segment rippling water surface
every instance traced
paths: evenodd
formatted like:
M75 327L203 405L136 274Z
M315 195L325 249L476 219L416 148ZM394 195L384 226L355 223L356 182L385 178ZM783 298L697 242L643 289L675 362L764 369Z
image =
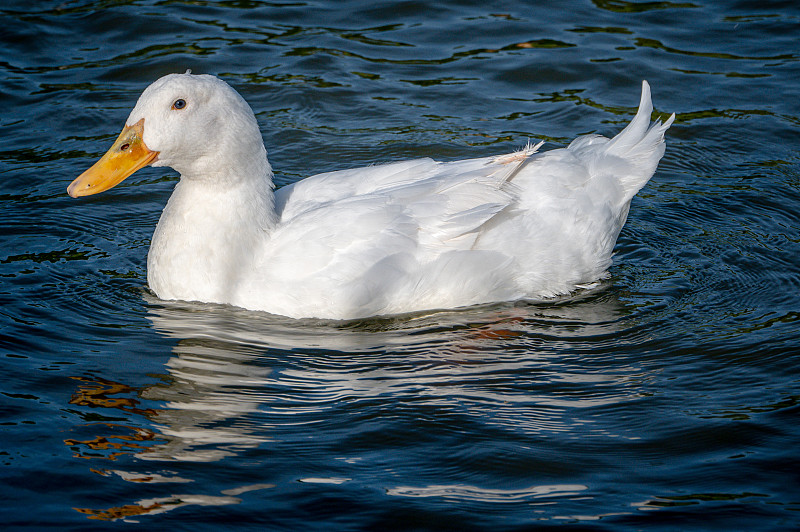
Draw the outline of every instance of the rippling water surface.
M0 7L0 349L3 378L0 382L0 519L9 527L187 529L510 530L554 527L605 530L790 530L800 526L800 329L800 112L800 10L794 2L629 2L618 0L539 2L61 1L10 1ZM142 89L162 74L187 70L221 76L241 92L257 113L279 186L319 172L425 156L448 160L504 153L541 138L551 150L581 133L615 134L634 113L642 78L651 82L657 115L677 114L665 157L651 182L635 197L608 282L588 293L543 305L521 303L345 323L289 319L222 306L161 302L146 289L145 258L152 230L178 176L169 169L146 169L108 193L79 201L66 197L65 186L109 147Z

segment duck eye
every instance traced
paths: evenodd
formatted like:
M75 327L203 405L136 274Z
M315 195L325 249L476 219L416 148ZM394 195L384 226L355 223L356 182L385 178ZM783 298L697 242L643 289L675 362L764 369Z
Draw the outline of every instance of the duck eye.
M172 109L180 110L186 107L186 101L183 99L178 99L172 104Z

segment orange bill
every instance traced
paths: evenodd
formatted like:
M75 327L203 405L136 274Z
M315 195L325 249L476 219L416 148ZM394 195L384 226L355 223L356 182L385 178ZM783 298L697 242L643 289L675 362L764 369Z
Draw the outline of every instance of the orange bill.
M147 148L143 140L144 118L134 125L125 127L110 149L90 168L83 173L70 184L67 190L69 195L74 198L98 193L112 188L139 169L153 162L157 158L158 153Z

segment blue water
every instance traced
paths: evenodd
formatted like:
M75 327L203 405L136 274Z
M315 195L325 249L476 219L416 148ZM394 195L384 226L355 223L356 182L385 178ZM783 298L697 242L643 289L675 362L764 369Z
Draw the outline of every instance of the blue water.
M0 10L0 521L9 528L91 529L416 530L792 530L800 527L800 129L800 9L795 2L569 0L552 6L540 2L206 1L4 1ZM187 70L221 76L242 93L257 114L279 186L319 172L425 156L449 160L508 152L540 138L550 150L584 133L614 134L633 116L642 78L651 82L657 116L677 113L665 156L653 179L634 200L608 281L595 290L548 304L512 303L472 309L342 323L291 319L222 306L159 301L146 287L145 259L151 234L178 176L168 168L145 169L108 193L74 201L64 192L69 182L101 155L115 138L140 91L163 74Z

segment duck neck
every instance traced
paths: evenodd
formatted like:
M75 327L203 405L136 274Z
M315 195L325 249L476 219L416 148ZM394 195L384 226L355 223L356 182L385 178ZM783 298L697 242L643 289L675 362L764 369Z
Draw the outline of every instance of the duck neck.
M164 215L177 207L184 217L189 213L197 213L197 217L211 217L220 230L242 230L249 229L271 232L277 223L271 167L262 144L259 151L248 159L244 157L238 158L235 164L220 164L216 168L200 165L199 171L193 168L183 172L165 210Z
M183 174L162 214L153 236L148 257L148 284L162 299L198 300L227 303L231 292L237 283L239 273L250 263L257 260L258 246L266 242L277 224L271 169L265 155L260 163L203 173L202 177Z

